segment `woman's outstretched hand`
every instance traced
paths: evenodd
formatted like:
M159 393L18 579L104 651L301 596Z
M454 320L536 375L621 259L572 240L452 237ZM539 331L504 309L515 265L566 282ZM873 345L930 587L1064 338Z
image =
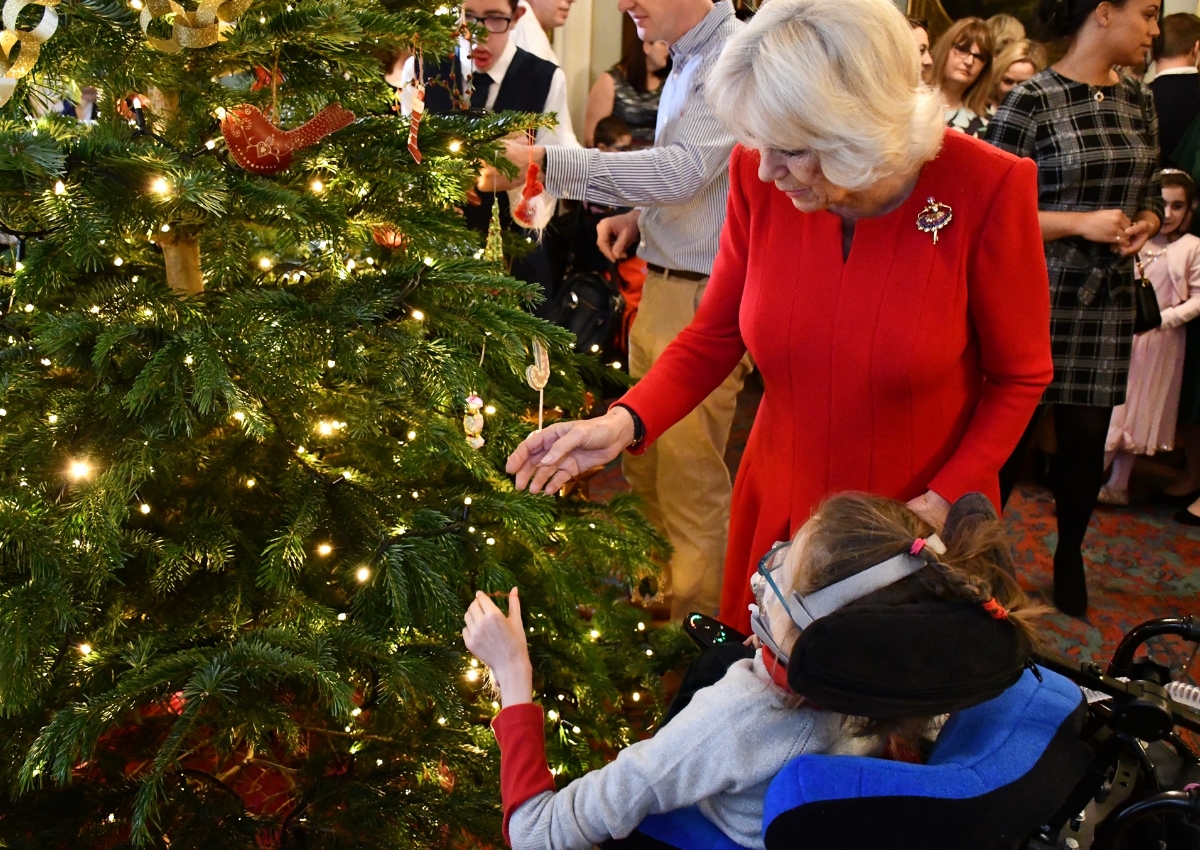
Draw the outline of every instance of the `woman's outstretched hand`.
M608 463L632 442L634 434L633 417L624 407L615 407L604 416L594 419L557 423L531 435L513 452L506 464L507 473L515 475L515 485L518 490L527 489L531 493L555 493L578 474Z
M508 595L509 613L506 617L485 592L477 591L475 599L465 614L464 641L472 654L490 668L494 680L501 693L501 702L504 707L532 702L532 671L521 614L518 590L515 586Z

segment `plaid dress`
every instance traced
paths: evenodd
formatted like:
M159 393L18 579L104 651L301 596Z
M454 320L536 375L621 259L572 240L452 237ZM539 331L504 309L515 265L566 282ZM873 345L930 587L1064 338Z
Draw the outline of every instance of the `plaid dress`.
M1037 162L1040 210L1078 212L1120 209L1132 220L1140 210L1150 210L1162 217L1161 187L1156 175L1159 160L1157 118L1148 86L1124 76L1116 85L1098 87L1071 80L1049 68L1013 89L989 123L985 137L991 144ZM1108 246L1070 236L1045 244L1051 294L1051 334L1055 376L1042 402L1111 407L1124 402L1132 343L1135 312L1133 258L1119 258Z

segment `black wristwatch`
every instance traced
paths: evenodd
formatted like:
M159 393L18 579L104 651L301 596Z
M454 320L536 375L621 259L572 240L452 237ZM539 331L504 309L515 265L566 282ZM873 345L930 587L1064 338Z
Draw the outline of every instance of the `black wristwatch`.
M634 433L633 438L626 448L634 448L640 445L645 439L645 427L643 422L637 412L627 405L618 403L613 405L615 407L620 407L626 410L630 415L632 419L634 428Z

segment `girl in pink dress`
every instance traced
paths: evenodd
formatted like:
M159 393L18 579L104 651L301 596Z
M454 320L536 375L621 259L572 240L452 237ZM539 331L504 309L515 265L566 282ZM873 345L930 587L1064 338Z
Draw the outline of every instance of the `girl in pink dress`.
M1135 456L1173 449L1185 351L1185 324L1200 315L1200 238L1185 232L1196 205L1195 186L1189 174L1173 168L1162 171L1162 190L1165 212L1161 230L1139 252L1138 259L1145 275L1155 289L1162 316L1162 326L1134 337L1126 402L1113 410L1106 446L1112 466L1110 479L1100 492L1099 502L1112 505L1128 505L1128 484Z

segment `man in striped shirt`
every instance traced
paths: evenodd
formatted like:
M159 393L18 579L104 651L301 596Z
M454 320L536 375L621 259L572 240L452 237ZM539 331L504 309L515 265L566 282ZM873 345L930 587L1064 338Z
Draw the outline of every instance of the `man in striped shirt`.
M728 0L620 0L619 8L631 16L643 41L663 40L671 45L672 70L662 89L653 148L629 153L608 153L587 149L509 144L507 154L519 167L535 161L543 169L546 190L556 197L635 208L631 213L603 220L598 229L600 248L610 260L620 259L633 244L650 268L630 340L630 373L640 378L681 330L689 324L702 297L718 247L728 191L727 164L735 139L716 119L706 99L707 76L727 40L741 27ZM641 456L626 455L623 468L633 490L646 500L651 520L667 535L675 550L668 572L671 615L676 621L692 611L717 613L728 529L731 483L723 456L740 388L750 365L747 358L705 402L668 431Z

